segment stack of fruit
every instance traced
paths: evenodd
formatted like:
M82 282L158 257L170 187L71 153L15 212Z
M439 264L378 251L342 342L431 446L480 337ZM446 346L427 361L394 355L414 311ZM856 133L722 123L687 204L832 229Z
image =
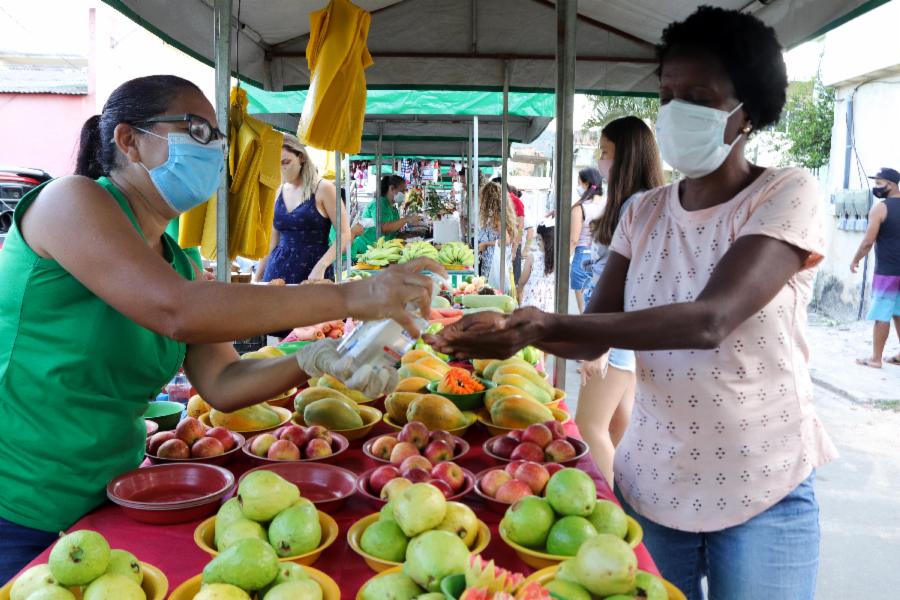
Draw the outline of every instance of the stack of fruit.
M258 457L282 461L315 460L331 457L335 452L335 445L339 450L341 445L337 442L338 438L324 427L318 425L307 427L292 424L279 428L275 432L261 434L247 441L249 452Z
M628 520L621 508L613 502L597 498L596 486L590 476L578 469L566 468L554 473L546 483L544 491L545 497L527 495L514 503L507 511L500 524L501 535L505 540L526 548L559 557L574 556L585 541L601 533L609 534L623 541L628 531ZM531 492L541 483L535 479Z
M403 248L398 263L403 264L417 258L428 258L437 261L439 260L439 254L437 249L429 242L420 241L406 244Z
M51 551L48 563L29 568L16 579L10 589L9 600L75 600L77 593L86 600L146 600L146 594L142 586L144 574L141 564L132 553L118 549L110 549L109 543L101 534L88 530L78 530L60 538Z
M473 361L477 373L494 384L494 388L487 391L484 398L485 411L483 415L485 422L503 429L523 429L531 424L540 423L557 420L552 410L558 402L557 392L531 364L519 358L514 357L502 361L492 360L488 361L478 360Z
M523 497L534 495L539 496L543 494L545 487L551 476L563 468L560 464L551 464L543 465L536 462L519 460L510 462L504 469L491 469L480 475L477 485L478 491L488 497L505 504L513 504Z
M316 384L301 391L294 397L295 421L301 421L308 426L318 425L330 430L342 430L355 429L361 427L365 424L359 405L372 400L355 390L350 390L333 377L326 375L311 384Z
M401 357L401 367L398 372L401 379L395 391L404 391L413 392L425 390L429 382L437 382L451 369L450 365L445 361L426 349L414 349L409 351Z
M582 441L567 437L563 425L558 421L554 420L530 425L523 430L513 430L504 435L498 435L488 440L485 444L485 449L493 456L504 460L561 463L572 461L580 454L586 453L587 447Z
M482 276L469 275L461 278L456 287L450 291L452 297L457 297L467 295L481 294L484 290L486 295L493 295L494 291L487 286L487 278Z
M451 242L443 245L439 253L438 259L443 265L454 266L470 267L474 265L474 252L468 245L462 242Z
M243 432L252 432L274 428L282 424L287 420L285 416L289 417L289 411L271 406L266 401L230 412L223 412L216 409L211 409L207 416L201 418L208 419L211 425L217 427L223 427L232 431Z
M230 431L223 427L207 428L199 419L188 417L179 422L175 430L155 433L147 441L146 453L153 459L184 460L194 458L210 458L222 455L243 443L243 437Z
M363 451L377 460L387 461L398 466L407 458L415 456L422 456L434 464L460 458L469 448L468 444L444 430L429 431L423 422L414 421L406 424L398 434L388 434L380 436L363 445Z
M367 251L357 256L358 266L363 265L375 267L383 267L393 263L400 261L404 247L403 241L399 239L387 240L383 237L377 240L375 244L367 246Z

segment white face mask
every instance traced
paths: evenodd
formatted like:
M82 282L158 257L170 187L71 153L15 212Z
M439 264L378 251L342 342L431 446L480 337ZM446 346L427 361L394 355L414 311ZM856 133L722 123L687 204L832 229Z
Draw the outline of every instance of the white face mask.
M396 192L394 198L394 203L399 205L403 203L405 198L405 195L401 192Z
M584 195L585 192L587 188L583 185L578 183L577 190L579 197L583 195Z
M720 167L743 134L738 135L731 144L726 144L723 139L728 118L742 107L742 103L730 112L720 110L676 100L672 100L660 108L656 124L656 131L662 157L667 163L690 178L699 178L711 173Z

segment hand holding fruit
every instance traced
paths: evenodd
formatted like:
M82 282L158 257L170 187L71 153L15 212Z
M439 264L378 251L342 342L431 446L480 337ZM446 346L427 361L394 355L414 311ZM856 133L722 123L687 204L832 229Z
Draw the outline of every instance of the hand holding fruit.
M537 344L544 338L547 314L533 307L524 307L507 316L492 312L482 312L467 316L456 323L446 327L435 336L426 336L424 340L438 351L461 358L475 357L484 358L508 358L524 347Z
M372 398L380 396L396 387L398 376L396 371L391 368L374 367L367 365L361 369L354 370L351 358L341 358L337 351L340 340L327 338L303 346L295 354L299 367L311 378L318 378L327 374L344 383L346 387L357 390L367 396Z

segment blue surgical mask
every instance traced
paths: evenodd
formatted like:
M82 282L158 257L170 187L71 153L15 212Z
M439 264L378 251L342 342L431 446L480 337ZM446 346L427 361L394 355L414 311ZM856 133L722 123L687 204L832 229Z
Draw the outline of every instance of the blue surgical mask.
M225 166L223 149L224 139L214 140L207 144L201 144L185 133L169 133L167 138L141 128L141 131L168 141L168 158L166 162L152 169L140 163L147 171L159 193L171 208L179 213L184 213L208 200L218 188Z

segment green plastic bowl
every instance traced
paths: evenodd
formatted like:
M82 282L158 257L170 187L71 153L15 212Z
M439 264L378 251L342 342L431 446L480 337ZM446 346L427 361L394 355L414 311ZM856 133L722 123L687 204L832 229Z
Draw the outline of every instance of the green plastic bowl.
M441 579L440 590L448 600L457 600L461 594L466 590L466 579L464 574L454 574Z
M154 401L149 404L143 418L156 422L159 426L160 431L171 430L175 428L179 422L183 411L185 410L185 406L177 402L169 401Z
M314 342L310 341L295 341L291 342L282 343L276 347L281 350L286 354L292 354L297 352L300 348Z
M476 378L481 384L485 386L484 390L470 394L455 394L438 392L437 389L439 382L432 382L428 384L427 388L431 393L443 396L451 401L462 411L473 411L482 408L484 404L484 396L487 390L495 387L495 383L478 378Z

